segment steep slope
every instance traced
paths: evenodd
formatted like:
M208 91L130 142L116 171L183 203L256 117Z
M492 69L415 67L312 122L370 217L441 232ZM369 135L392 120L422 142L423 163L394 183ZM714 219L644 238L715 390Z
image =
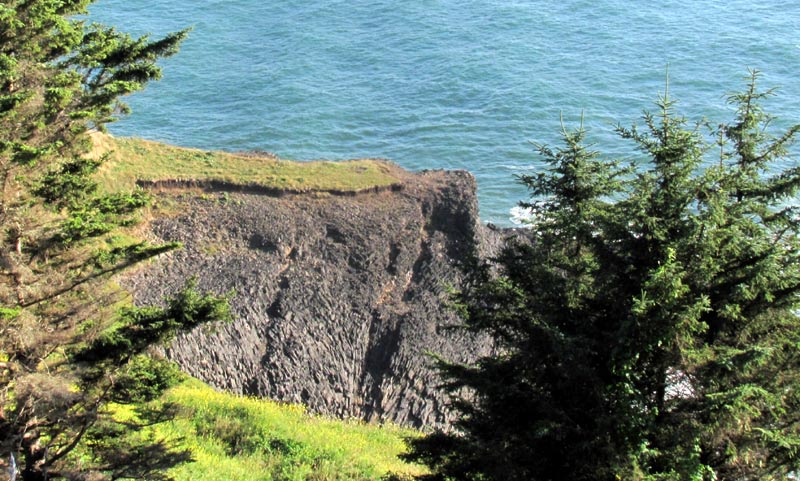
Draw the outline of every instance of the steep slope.
M418 437L421 432L388 424L379 425L339 420L311 414L301 406L216 391L194 379L186 379L166 393L162 399L146 405L112 405L115 418L124 422L138 421L148 424L144 429L131 432L120 443L133 439L160 439L180 450L189 450L192 460L165 471L169 479L176 481L266 481L270 480L337 481L383 481L388 473L396 473L401 480L427 472L422 466L408 463L397 457L406 451L405 439ZM150 424L141 416L168 403L186 414L163 422Z
M186 246L125 280L140 303L152 303L183 284L187 277L197 275L200 288L218 292L236 291L232 303L237 318L233 323L200 330L179 337L165 353L189 373L220 389L306 404L312 411L369 420L388 420L411 426L439 425L449 418L428 353L435 352L451 359L466 360L489 349L489 342L444 328L457 320L445 306L448 285L459 285L458 262L485 249L498 235L478 223L474 178L466 172L433 172L405 174L401 184L380 191L348 195L313 193L283 195L217 182L186 190L180 184L160 185L163 204L170 204L169 213L151 221L151 235L163 241L182 241Z

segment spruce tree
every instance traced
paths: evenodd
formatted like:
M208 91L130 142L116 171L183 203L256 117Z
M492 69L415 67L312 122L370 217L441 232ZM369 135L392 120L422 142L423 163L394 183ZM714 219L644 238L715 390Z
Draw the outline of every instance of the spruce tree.
M431 479L484 480L685 480L778 480L800 469L800 343L797 191L800 169L789 165L788 150L800 125L776 137L769 134L770 118L759 105L772 92L759 92L754 71L745 92L729 97L738 110L734 121L713 128L706 122L691 125L676 113L667 92L659 98L657 115L645 114L643 128L617 129L622 138L633 142L644 157L631 167L608 161L584 147L584 130L565 131L562 149L539 148L549 169L521 179L531 190L532 225L529 238L511 240L498 258L472 272L472 283L458 297L467 329L491 333L497 352L470 366L439 362L449 391L461 416L451 433L435 433L412 443L411 457L432 467Z
M110 27L90 23L80 17L92 0L2 0L0 6L0 457L12 476L25 480L94 477L157 479L163 477L159 468L182 458L170 455L171 448L154 440L150 445L123 446L120 428L105 409L108 403L152 400L176 375L168 366L145 357L148 346L166 340L179 330L228 315L224 299L196 294L190 287L169 301L166 308L115 309L128 302L123 292L108 282L109 276L132 264L177 247L173 245L149 245L119 234L119 229L135 223L137 211L149 201L145 192L101 193L91 177L104 161L92 155L90 134L129 111L120 97L138 90L162 74L155 61L174 53L187 32L173 33L161 39L133 38ZM81 448L80 464L72 455ZM119 446L103 441L117 438Z

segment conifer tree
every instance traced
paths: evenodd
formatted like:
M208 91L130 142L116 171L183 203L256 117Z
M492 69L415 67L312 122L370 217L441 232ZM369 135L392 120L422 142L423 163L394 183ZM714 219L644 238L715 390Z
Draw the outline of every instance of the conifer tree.
M475 269L472 285L459 295L466 328L492 334L497 353L471 365L439 364L460 417L453 433L436 433L413 443L411 457L432 467L431 479L484 480L778 480L800 470L800 320L798 316L800 281L797 198L800 170L789 162L788 150L800 125L776 137L769 134L770 118L759 105L771 92L759 92L754 71L745 92L729 97L738 110L734 121L711 129L706 122L691 126L675 112L667 91L658 101L658 115L644 115L644 128L617 129L622 138L632 141L645 157L631 169L603 159L583 146L584 130L564 131L564 148L539 150L550 167L544 173L521 177L531 190L533 219L530 239L511 241L492 265Z
M136 38L79 17L92 0L1 0L0 5L0 458L14 478L27 480L94 477L156 479L163 477L158 468L170 463L170 448L155 440L148 446L123 446L119 428L104 409L108 403L151 399L175 378L174 369L143 356L149 346L199 323L228 316L224 299L200 295L189 288L170 300L165 308L125 309L120 311L113 306L127 303L124 293L107 281L110 275L134 263L176 247L172 245L147 245L116 234L136 221L136 211L149 201L142 192L101 193L91 177L104 160L90 154L90 131L99 131L129 109L119 99L161 76L156 60L174 53L187 32L183 31L155 40ZM80 465L70 457L81 448ZM103 441L116 437L119 446Z

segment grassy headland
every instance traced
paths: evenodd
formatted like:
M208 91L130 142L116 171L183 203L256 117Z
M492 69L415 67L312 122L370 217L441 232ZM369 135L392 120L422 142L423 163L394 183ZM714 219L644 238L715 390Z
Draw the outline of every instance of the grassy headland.
M94 154L98 156L106 153L110 156L97 175L103 189L113 192L132 188L137 180L146 181L174 180L185 181L202 181L213 180L242 185L255 185L272 189L298 191L359 191L373 188L390 186L401 182L402 170L382 160L367 159L335 162L327 161L298 162L278 159L271 156L240 154L184 148L156 142L133 138L116 138L100 133L93 135Z

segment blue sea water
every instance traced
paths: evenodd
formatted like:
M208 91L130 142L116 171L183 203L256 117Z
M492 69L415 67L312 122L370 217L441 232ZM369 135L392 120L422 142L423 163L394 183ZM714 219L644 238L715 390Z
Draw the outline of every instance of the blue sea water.
M582 115L595 149L628 159L632 153L613 132L614 125L636 123L664 89L668 67L671 97L679 99L678 110L690 119L708 118L718 122L732 119L732 108L726 104L725 94L743 89L748 67L763 71L762 87L780 87L766 109L780 117L774 124L778 129L800 121L800 3L796 0L671 0L630 2L623 0L272 0L200 0L191 1L101 0L92 5L90 18L135 34L161 35L190 26L195 28L178 55L163 62L164 79L128 99L134 113L111 127L115 135L133 135L193 147L234 151L260 149L296 160L386 157L409 169L468 169L477 177L482 219L508 226L511 210L526 194L513 175L542 169L531 141L556 145L559 140L561 116L567 126L578 126Z

